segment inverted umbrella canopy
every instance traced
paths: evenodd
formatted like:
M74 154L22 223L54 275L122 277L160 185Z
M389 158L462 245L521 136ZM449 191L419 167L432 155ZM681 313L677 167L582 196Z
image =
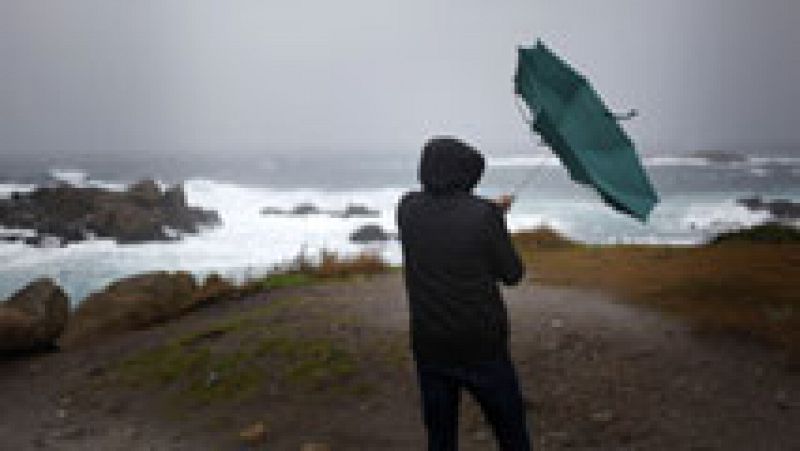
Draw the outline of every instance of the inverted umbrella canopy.
M633 143L618 123L617 118L612 114L586 79L539 41L534 48L519 48L517 72L515 78L515 90L535 116L531 127L553 151L561 161L574 181L594 187L599 193L603 200L617 210L644 221L658 201L658 197L638 157Z

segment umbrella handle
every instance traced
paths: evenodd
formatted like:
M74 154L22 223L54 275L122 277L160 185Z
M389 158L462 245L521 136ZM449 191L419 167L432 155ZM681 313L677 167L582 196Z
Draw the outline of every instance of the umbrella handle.
M535 122L536 118L536 112L525 108L523 103L520 97L516 93L514 97L515 99L515 105L517 108L519 113L523 120L526 124L531 125Z

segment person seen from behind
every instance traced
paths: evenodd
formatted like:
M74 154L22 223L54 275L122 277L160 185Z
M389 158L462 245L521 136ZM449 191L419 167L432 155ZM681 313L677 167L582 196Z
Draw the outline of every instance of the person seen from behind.
M419 168L420 191L407 192L398 203L397 216L403 255L404 278L409 302L412 351L416 367L429 451L449 451L458 449L458 416L460 395L463 388L474 397L491 427L501 451L523 451L531 449L524 407L515 370L508 353L508 322L506 310L498 284L515 285L521 280L524 270L521 260L514 248L506 226L504 215L514 199L506 195L497 200L487 200L472 193L484 172L485 160L475 148L453 137L437 137L428 141L423 148Z

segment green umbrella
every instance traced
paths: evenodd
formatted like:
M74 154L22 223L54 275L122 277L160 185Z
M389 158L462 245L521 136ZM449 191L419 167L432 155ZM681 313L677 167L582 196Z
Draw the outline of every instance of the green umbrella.
M646 220L651 210L658 201L658 197L644 170L635 150L635 146L618 123L619 118L612 114L586 79L539 41L534 48L520 48L515 84L516 94L522 98L534 116L531 127L553 151L565 166L574 181L594 187L605 201L613 207L642 221Z

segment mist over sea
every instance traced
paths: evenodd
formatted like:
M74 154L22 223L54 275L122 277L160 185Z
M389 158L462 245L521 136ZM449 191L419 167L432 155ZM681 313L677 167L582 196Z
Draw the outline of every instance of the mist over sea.
M138 154L110 159L96 156L74 157L0 157L0 198L58 180L81 186L100 186L115 190L144 177L167 183L184 182L189 204L217 210L224 224L174 242L119 245L110 240L92 240L54 248L34 248L18 243L0 242L0 298L6 297L36 277L47 276L58 280L75 302L119 277L150 270L188 270L200 276L214 272L238 279L261 274L303 252L314 254L324 248L346 254L364 251L364 246L349 242L349 234L363 224L378 224L389 231L395 231L394 206L404 191L417 188L416 175L417 155L348 153L316 155L201 157L148 157ZM645 225L607 208L592 191L571 182L565 171L553 157L543 153L489 157L486 175L477 190L479 195L494 196L509 191L528 176L532 182L521 192L507 219L513 231L547 224L573 238L590 243L646 243L699 244L720 231L753 225L770 219L767 213L750 211L735 200L755 195L800 201L800 157L781 155L723 162L697 157L647 157L646 167L662 199ZM305 201L326 210L339 209L356 202L381 211L378 218L334 218L324 214L301 217L260 215L263 207L290 208ZM402 262L397 242L366 246L394 263Z

